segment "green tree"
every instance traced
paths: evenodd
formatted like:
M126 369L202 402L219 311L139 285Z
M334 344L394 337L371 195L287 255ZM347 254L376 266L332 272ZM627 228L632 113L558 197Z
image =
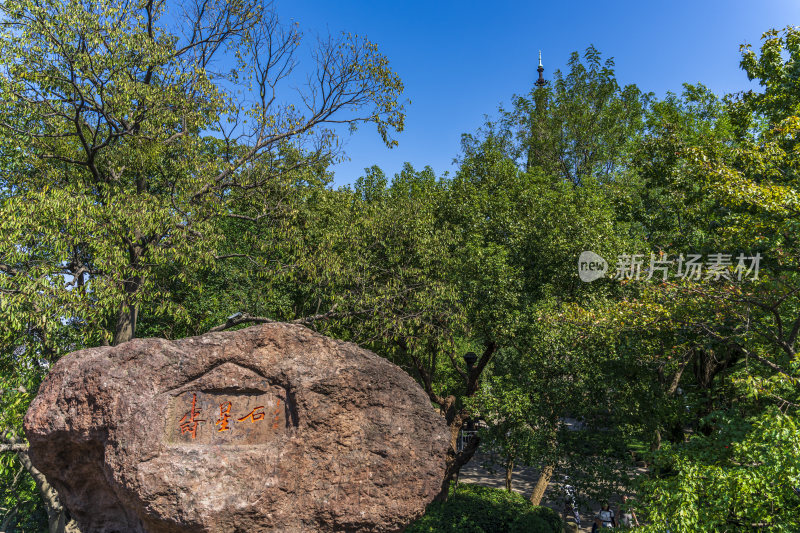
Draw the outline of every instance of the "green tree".
M506 427L493 440L510 455L541 468L542 474L533 495L534 504L540 501L555 470L566 458L586 451L564 428L564 418L581 412L581 405L567 400L582 393L592 367L576 357L568 372L561 363L565 353L550 348L563 345L552 338L558 327L542 328L531 320L544 320L542 309L559 309L563 304L604 294L609 286L584 284L574 275L578 256L587 249L612 257L638 235L627 218L615 208L628 199L624 183L634 171L631 167L637 138L645 131L645 112L651 98L632 85L621 89L615 78L612 59L603 63L597 50L590 46L584 55L585 65L576 52L571 57L567 76L556 71L554 84L534 88L528 96L514 98L511 111L503 111L499 124L488 124L484 140L467 137L464 159L455 183L460 179L481 191L473 196L484 199L473 215L476 235L497 248L507 265L501 275L515 281L507 293L514 296L501 306L506 316L482 321L493 329L493 336L514 349L508 352L503 364L492 369L494 386L482 399L487 417ZM498 159L511 171L499 172ZM513 390L501 391L496 385L501 382ZM462 199L454 205L472 206L470 201ZM528 418L518 416L524 403Z
M281 271L285 265L265 261L265 248L291 230L288 224L272 225L272 240L258 248L248 241L240 247L224 242L233 224L252 227L288 218L275 215L277 182L300 176L305 169L324 167L336 153L335 124L374 123L387 145L393 145L392 132L403 128L402 83L372 42L354 35L323 39L308 53L314 67L308 86L294 102L282 95L304 49L296 26L281 26L268 4L259 0L180 2L145 0L128 2L0 1L0 131L0 222L0 350L3 360L3 416L7 442L18 437L21 414L49 366L62 354L86 346L121 343L135 336L142 314L152 321L187 323L187 309L177 305L173 291L196 279L196 270L221 271L225 260L253 259L255 269ZM42 483L38 484L49 506L50 530L62 530L68 521ZM19 462L4 470L10 487Z
M800 130L790 73L796 67L797 29L765 33L760 57L744 46L742 67L766 89L760 94L752 92L719 100L701 87L688 87L683 102L667 101L656 116L652 136L643 145L648 155L641 175L662 189L641 197L649 204L640 220L658 248L674 246L679 252L730 253L731 263L724 276L704 274L703 279L644 285L632 298L606 311L597 330L628 337L640 352L639 363L660 368L667 379L659 379L666 409L653 412L657 437L653 474L643 480L642 488L651 530L692 531L795 530L798 526L798 425L798 357L795 345L800 327L800 303L798 295L798 196L796 139ZM748 269L759 258L758 276L740 281L735 269L740 252ZM655 206L673 196L673 217L656 211ZM667 430L663 443L659 431Z
M504 113L504 123L515 132L518 140L516 155L528 169L539 168L546 174L579 185L590 179L605 181L612 180L629 167L630 150L644 129L644 112L652 95L642 93L635 85L620 87L615 77L613 58L602 61L600 52L593 46L589 46L583 56L585 64L577 52L573 52L568 62L569 72L565 75L558 71L554 72L554 80L544 87L534 87L527 96L514 96L512 109Z

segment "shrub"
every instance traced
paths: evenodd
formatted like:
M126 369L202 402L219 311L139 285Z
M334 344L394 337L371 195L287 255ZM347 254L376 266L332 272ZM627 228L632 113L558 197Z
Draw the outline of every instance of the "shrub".
M455 494L451 495L447 502L437 502L430 505L425 515L407 529L408 533L560 533L562 527L561 519L557 513L549 508L532 506L527 500L517 493L471 484L460 484Z

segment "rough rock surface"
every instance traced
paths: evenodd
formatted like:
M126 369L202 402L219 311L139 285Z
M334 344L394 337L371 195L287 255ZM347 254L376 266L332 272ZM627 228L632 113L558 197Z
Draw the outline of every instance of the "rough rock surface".
M399 531L420 515L441 487L448 437L444 420L434 411L422 389L400 368L356 345L333 340L298 325L269 324L232 332L215 333L181 340L137 339L118 346L82 350L61 358L45 381L24 420L32 461L47 477L85 533L138 532L380 532Z

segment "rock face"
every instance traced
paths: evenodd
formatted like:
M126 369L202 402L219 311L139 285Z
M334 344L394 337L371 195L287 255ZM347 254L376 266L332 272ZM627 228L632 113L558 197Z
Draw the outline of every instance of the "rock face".
M444 472L448 436L444 419L433 410L423 390L401 369L355 344L336 341L297 325L269 324L232 332L215 333L176 341L137 339L118 346L87 349L65 356L53 367L24 419L32 463L45 474L85 533L264 532L398 532L419 516L438 491Z

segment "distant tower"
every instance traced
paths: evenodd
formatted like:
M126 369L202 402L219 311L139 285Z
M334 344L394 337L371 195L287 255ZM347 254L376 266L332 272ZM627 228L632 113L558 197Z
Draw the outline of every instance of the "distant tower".
M541 49L539 52L539 64L537 69L538 73L538 80L533 84L537 87L543 87L547 82L543 77L543 73L544 69L542 64L541 53Z
M526 163L526 171L530 170L536 161L541 162L541 157L537 156L537 150L541 150L541 141L546 134L546 116L548 91L537 90L549 83L543 77L544 70L541 57L541 51L539 51L538 79L534 83L535 89L532 93L532 99L534 104L534 108L531 112L528 119L529 135Z

